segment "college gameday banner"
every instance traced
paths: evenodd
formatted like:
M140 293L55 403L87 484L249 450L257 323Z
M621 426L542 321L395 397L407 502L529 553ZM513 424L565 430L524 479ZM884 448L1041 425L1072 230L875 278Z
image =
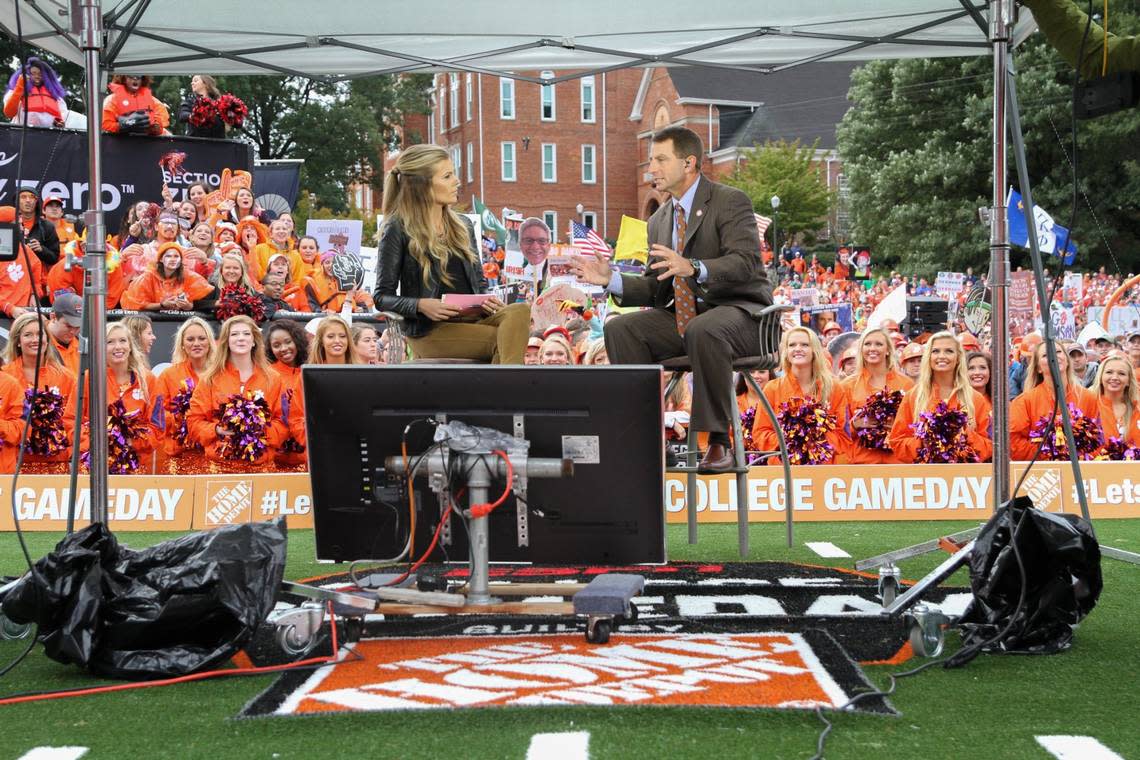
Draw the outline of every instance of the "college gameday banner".
M991 511L992 466L988 464L966 465L879 465L792 467L794 521L986 520ZM1140 518L1140 473L1133 462L1085 462L1080 466L1093 519ZM1071 467L1065 462L1036 463L1021 488L1040 509L1080 514ZM747 496L750 522L783 522L785 505L783 471L778 467L753 467L749 475ZM736 522L736 492L734 475L699 476L696 497L699 522ZM666 497L667 523L685 522L684 475L666 474ZM1025 465L1012 463L1012 483L1016 485Z
M189 478L174 476L134 476L110 475L108 492L108 515L111 528L118 531L185 531L191 529L195 497L195 482ZM13 493L10 477L0 478L0 531L15 530L11 506L13 502L23 530L36 531L65 530L69 498L69 477L65 475L21 475ZM90 523L90 496L88 475L79 477L76 511L76 525L81 527Z

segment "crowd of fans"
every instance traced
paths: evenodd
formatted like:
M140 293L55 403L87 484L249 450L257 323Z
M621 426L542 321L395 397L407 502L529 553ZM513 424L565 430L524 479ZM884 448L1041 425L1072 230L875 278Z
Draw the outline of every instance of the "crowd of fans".
M351 321L351 313L376 313L372 295L343 283L333 272L334 251L321 252L317 239L297 235L292 214L270 215L258 208L249 182L237 181L222 198L216 188L193 184L181 200L165 189L161 198L131 204L118 231L107 239L108 307L138 312L107 325L110 466L113 473L269 470L304 466L306 445L299 369L307 364L377 364L410 358L400 331ZM761 250L777 300L789 300L793 290L816 288L816 304L850 304L856 341L831 355L826 347L844 331L832 320L818 330L788 325L781 342L781 368L752 375L776 410L795 464L986 461L992 454L990 420L993 403L1010 403L1013 456L1065 459L1067 451L1055 434L1054 402L1040 336L1027 334L1007 354L990 350L988 331L975 338L959 321L946 331L908 339L894 322L864 329L876 305L901 284L914 296L936 295L930 281L893 272L877 277L841 259L829 266L791 245L777 253ZM20 437L27 432L27 463L33 470L66 471L74 440L87 452L90 430L74 407L79 361L77 336L82 319L83 226L64 217L62 200L22 188L15 207L0 210L24 229L23 256L0 271L0 309L13 320L0 381L0 471L13 469ZM1082 435L1077 445L1084 458L1129 459L1140 458L1140 332L1116 337L1102 331L1083 344L1066 341L1058 355L1068 400ZM602 302L564 303L555 324L532 324L523 362L529 365L607 365L604 324L614 311ZM14 75L4 101L5 114L45 127L62 126L67 108L55 73L44 62L30 58L25 74ZM116 76L104 106L102 129L160 134L169 129L169 110L151 94L147 77ZM226 118L205 118L223 98L210 76L196 76L177 116L195 135L224 137ZM737 399L750 452L774 450L776 430L741 377ZM185 312L174 342L173 363L155 377L148 354L155 338L146 312ZM1103 305L1122 281L1102 270L1084 277L1082 297L1069 305L1082 325L1090 306ZM691 402L689 384L680 381L665 401L668 439L683 441ZM502 285L502 248L487 236L480 271L489 285ZM540 219L528 219L527 246L549 247L552 235ZM1010 399L993 400L991 379L996 371L1009 372ZM969 269L956 299L962 308L978 277ZM532 303L535 293L528 282L515 288L514 297ZM293 315L315 313L307 327ZM218 334L200 314L220 322Z

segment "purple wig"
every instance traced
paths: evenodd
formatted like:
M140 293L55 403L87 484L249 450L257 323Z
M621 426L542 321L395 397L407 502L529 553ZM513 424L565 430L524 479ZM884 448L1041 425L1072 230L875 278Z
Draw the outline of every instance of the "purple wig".
M51 66L38 57L29 57L24 65L11 75L6 91L10 91L15 88L18 78L27 69L34 66L39 68L42 73L43 86L54 99L66 99L67 93L59 82L57 74Z

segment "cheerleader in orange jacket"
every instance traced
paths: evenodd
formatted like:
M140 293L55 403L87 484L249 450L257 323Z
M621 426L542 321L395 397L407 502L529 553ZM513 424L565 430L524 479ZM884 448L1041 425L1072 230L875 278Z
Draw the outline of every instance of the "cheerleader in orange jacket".
M179 328L174 338L173 361L158 377L155 384L153 420L161 435L161 445L166 457L177 458L189 452L201 450L191 438L187 421L190 399L202 376L206 371L215 353L214 336L208 323L199 317L189 317Z
M1106 442L1113 438L1119 438L1126 447L1140 447L1140 387L1129 360L1122 354L1111 354L1101 361L1094 384L1091 389L1098 399L1101 425Z
M895 355L889 333L880 327L865 331L859 340L856 352L856 367L854 373L840 382L846 394L846 403L843 415L844 431L851 441L850 460L851 464L883 464L899 462L893 452L870 448L861 442L857 434L859 429L876 427L875 423L863 415L864 407L871 396L880 391L908 391L913 385L913 381L898 371ZM893 418L885 421L887 435L893 425Z
M237 315L225 321L220 329L216 354L193 394L188 416L191 437L204 447L207 459L240 470L266 465L271 462L276 449L284 443L287 432L281 409L282 379L270 367L266 358L262 333L253 320L244 315Z
M301 368L308 360L308 343L306 331L299 323L291 320L282 320L271 323L266 330L268 349L268 357L272 363L272 368L281 376L283 392L281 404L288 431L288 437L275 455L275 460L282 465L291 466L307 464L304 399L301 382Z
M24 388L20 382L6 373L0 372L0 472L7 473L14 472L17 461L18 450L25 425L23 421Z
M966 443L980 461L991 459L993 447L989 430L991 422L992 407L984 396L971 388L966 371L965 353L959 341L948 330L933 335L924 348L918 377L914 385L904 396L888 439L897 461L905 463L916 462L921 442L910 427L922 413L933 411L944 400L948 408L965 411L968 417L966 429Z
M70 459L72 439L75 431L74 393L76 386L75 376L65 368L59 355L49 339L42 340L38 313L26 312L18 317L9 328L9 340L5 353L3 372L19 382L24 393L33 388L37 388L37 402L33 410L32 428L29 432L29 447L25 462L65 462ZM37 353L40 358L38 382L34 385Z
M1030 461L1038 451L1038 443L1030 440L1030 431L1039 421L1052 415L1056 405L1054 389L1049 374L1048 360L1045 353L1047 344L1043 342L1034 349L1033 356L1027 369L1024 392L1013 400L1010 407L1010 450L1012 459L1018 461ZM1073 371L1067 353L1059 342L1055 342L1056 356L1065 392L1065 401L1074 406L1087 418L1098 420L1101 413L1097 395L1080 384ZM1060 421L1060 410L1056 417Z
M825 461L814 461L815 464L839 464L848 462L850 442L842 428L842 416L846 403L846 393L831 372L829 359L815 333L803 327L796 327L784 333L781 342L781 356L782 376L767 383L762 390L778 416L782 404L806 400L817 402L828 411L833 427L826 435L826 440L832 447L832 455ZM773 451L777 449L777 438L775 430L767 414L756 412L753 430L754 443L760 451ZM794 464L798 463L796 452L796 441L788 441L788 448ZM769 460L770 464L778 463L778 459L774 457ZM784 429L785 437L790 431Z
M113 474L153 473L153 454L160 435L152 421L153 404L152 377L128 327L119 321L107 325L106 332L107 379L108 453L108 471ZM83 427L83 449L89 450L91 430L88 422ZM90 406L85 404L85 416L89 420L86 410Z

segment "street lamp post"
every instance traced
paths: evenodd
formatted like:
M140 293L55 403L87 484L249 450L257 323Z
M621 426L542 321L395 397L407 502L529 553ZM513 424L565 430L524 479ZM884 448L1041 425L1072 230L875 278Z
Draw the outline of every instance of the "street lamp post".
M778 195L773 195L770 201L773 212L772 228L773 232L773 255L774 261L779 262L780 253L778 241L777 226L778 211L780 204L780 199Z

